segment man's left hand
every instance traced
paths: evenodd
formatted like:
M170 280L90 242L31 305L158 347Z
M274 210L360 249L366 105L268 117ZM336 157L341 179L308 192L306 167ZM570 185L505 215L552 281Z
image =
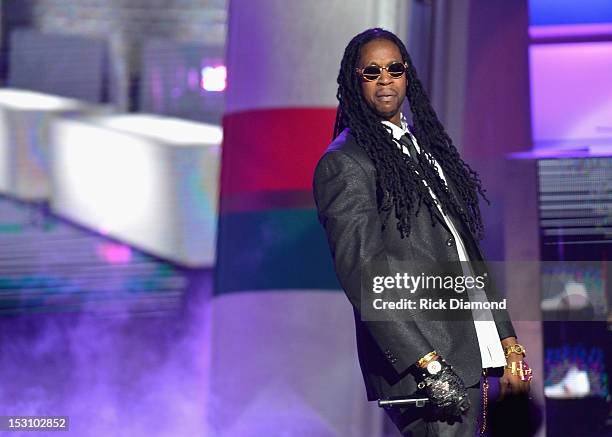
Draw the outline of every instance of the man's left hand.
M530 382L521 380L520 376L517 374L513 375L510 369L506 367L504 370L504 374L500 379L500 396L502 398L509 394L516 395L528 395L530 388ZM510 354L507 360L507 365L510 366L513 361L516 362L523 360L523 356L516 354Z

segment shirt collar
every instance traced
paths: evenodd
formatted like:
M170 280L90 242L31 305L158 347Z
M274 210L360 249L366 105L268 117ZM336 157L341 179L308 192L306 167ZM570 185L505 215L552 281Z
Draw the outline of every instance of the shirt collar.
M385 120L382 121L382 124L389 128L391 132L390 132L395 140L399 140L404 134L409 133L407 122L403 114L400 114L401 127L397 126L397 125L389 121Z

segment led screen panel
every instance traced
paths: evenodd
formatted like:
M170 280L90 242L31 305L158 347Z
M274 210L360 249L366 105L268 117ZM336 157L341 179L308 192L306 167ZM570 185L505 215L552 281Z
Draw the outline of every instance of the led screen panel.
M530 45L530 66L532 124L535 147L590 148L612 145L612 67L612 42L594 42L590 43L546 44Z

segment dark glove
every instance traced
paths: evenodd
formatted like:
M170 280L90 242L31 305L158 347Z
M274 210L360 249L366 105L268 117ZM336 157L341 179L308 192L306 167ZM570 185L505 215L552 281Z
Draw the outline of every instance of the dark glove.
M438 361L441 365L441 370L435 374L430 374L426 369L421 369L420 380L417 387L424 390L433 407L437 408L443 417L457 417L467 412L470 407L470 402L463 381L443 359L439 357Z

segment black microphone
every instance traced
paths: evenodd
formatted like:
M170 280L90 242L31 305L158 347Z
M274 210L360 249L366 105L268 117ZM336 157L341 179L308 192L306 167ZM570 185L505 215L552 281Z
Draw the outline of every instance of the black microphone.
M404 406L413 406L418 408L423 407L430 401L429 398L424 398L421 397L417 398L401 398L379 399L378 402L378 406L382 408L388 408Z

